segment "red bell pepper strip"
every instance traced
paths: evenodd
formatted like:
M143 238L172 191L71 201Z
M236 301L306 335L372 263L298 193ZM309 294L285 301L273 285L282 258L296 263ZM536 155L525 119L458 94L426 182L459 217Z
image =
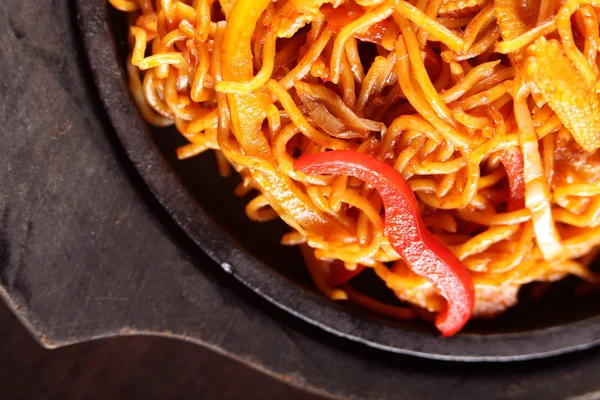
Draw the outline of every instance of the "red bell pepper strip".
M327 284L333 287L341 286L346 283L352 279L364 270L365 266L359 264L356 269L352 270L347 270L342 262L334 262L330 264L330 268L329 273L327 279Z
M368 155L354 151L338 150L304 156L295 162L294 168L307 174L324 174L353 176L366 182L377 190L383 202L385 210L384 231L391 244L413 272L427 279L441 294L447 301L447 307L437 315L435 324L444 337L448 337L457 333L465 324L471 316L475 300L473 283L469 274L456 256L430 233L424 225L416 199L410 187L400 174L390 166Z
M353 1L349 1L335 8L330 4L324 4L320 9L328 23L328 28L334 33L338 33L347 25L364 15L364 9ZM354 34L358 40L366 41L377 44L380 44L386 30L389 24L389 20L383 20L369 27L369 28L366 32Z
M524 166L524 162L522 152L518 149L511 149L500 152L500 161L503 165L506 171L509 185L509 191L510 191L507 208L509 212L521 209L525 207L525 199Z

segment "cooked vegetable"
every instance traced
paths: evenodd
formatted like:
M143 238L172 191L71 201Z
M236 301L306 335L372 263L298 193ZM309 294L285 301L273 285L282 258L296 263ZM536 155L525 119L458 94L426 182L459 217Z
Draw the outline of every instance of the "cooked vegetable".
M474 306L474 288L468 272L455 255L432 235L424 225L416 199L410 187L398 172L388 165L362 153L351 151L334 151L308 155L295 162L294 168L308 174L317 174L346 175L359 178L375 188L381 197L385 211L384 231L392 246L404 260L412 271L426 278L447 300L447 307L436 317L436 326L445 337L451 336L458 332L468 320Z

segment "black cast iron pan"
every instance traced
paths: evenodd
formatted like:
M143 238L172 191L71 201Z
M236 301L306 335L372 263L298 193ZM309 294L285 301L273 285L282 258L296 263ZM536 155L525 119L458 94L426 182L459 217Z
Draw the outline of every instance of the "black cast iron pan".
M147 126L141 119L128 93L122 60L126 53L126 32L122 16L107 7L104 0L77 0L76 4L83 42L99 93L114 128L126 152L152 192L171 216L194 242L226 271L260 296L301 319L330 333L386 351L435 359L458 361L510 361L540 358L592 347L600 341L600 298L596 295L574 297L572 287L575 282L569 280L556 284L541 300L533 301L526 288L522 290L520 305L493 321L477 321L470 323L461 334L445 340L431 327L421 322L406 323L379 318L349 305L331 302L320 296L313 287L297 249L281 247L278 242L286 227L281 223L256 224L248 220L243 213L244 199L237 199L232 193L237 179L223 179L218 176L213 158L209 153L186 161L176 161L175 148L185 142L174 129L158 129ZM360 285L386 300L385 288L374 286L368 275L361 279Z

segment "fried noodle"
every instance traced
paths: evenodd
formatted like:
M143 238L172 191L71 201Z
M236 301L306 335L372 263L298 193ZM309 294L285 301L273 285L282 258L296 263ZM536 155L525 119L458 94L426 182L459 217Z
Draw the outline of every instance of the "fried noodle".
M247 202L246 215L255 222L281 218L292 230L282 238L282 245L300 246L308 268L319 290L331 299L351 301L391 317L410 319L443 309L444 300L428 281L412 272L391 246L383 231L383 205L377 193L362 181L342 176L308 176L292 167L301 155L344 149L366 153L393 166L407 181L416 196L426 227L455 254L470 273L475 289L475 317L491 317L516 304L519 287L528 283L555 281L571 274L593 283L599 278L586 266L600 240L600 122L598 43L600 1L433 0L429 1L377 0L108 0L116 9L127 12L130 46L127 70L131 91L143 118L157 127L172 125L190 142L177 150L178 159L188 159L211 149L216 155L219 172L225 176L236 170L242 179L235 194L254 197ZM345 283L333 286L328 279L336 267L351 274L370 268L405 305L386 305Z

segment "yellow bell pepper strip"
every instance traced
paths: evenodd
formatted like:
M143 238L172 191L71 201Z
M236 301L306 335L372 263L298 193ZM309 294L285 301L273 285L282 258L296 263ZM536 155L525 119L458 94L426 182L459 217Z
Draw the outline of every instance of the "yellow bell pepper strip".
M328 216L314 208L307 195L288 177L277 169L269 144L262 130L262 125L266 115L264 110L269 103L270 97L260 92L240 94L232 93L227 94L228 103L231 110L231 128L239 144L245 155L269 164L269 168L251 169L252 176L272 205L283 218L293 218L304 230L325 238L343 232L342 228ZM253 73L251 40L258 20L271 2L270 0L237 0L234 4L224 32L221 50L221 68L224 81L243 82L252 79Z

